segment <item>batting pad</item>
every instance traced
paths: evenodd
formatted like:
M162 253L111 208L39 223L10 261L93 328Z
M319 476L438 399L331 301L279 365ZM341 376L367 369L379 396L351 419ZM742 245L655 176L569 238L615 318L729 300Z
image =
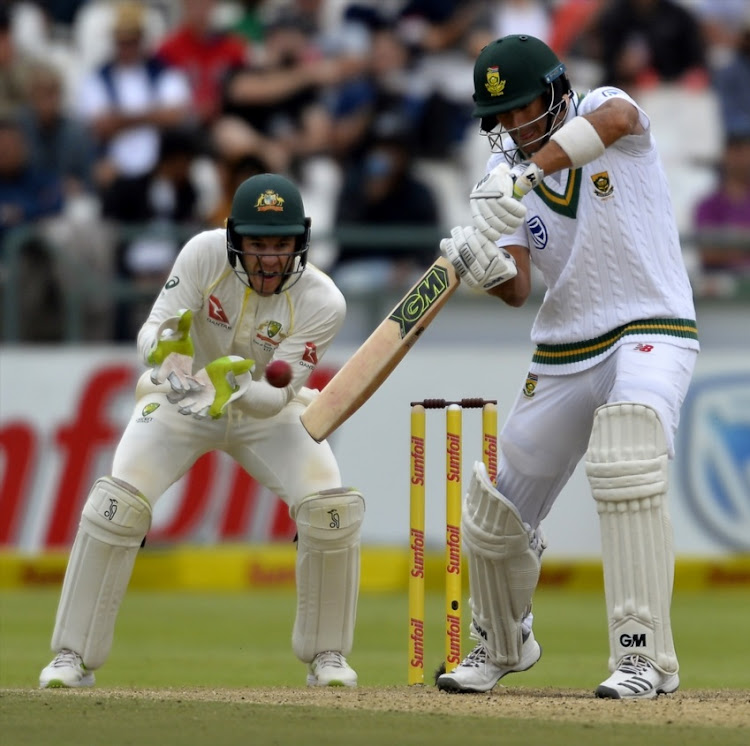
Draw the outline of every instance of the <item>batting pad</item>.
M586 459L586 471L599 514L610 647L609 667L612 672L624 655L636 653L643 654L665 673L675 673L678 669L670 622L670 607L674 575L674 554L671 525L667 505L668 459L666 441L662 425L655 411L648 406L630 403L616 403L600 407L596 412Z
M61 593L51 645L54 652L66 648L79 653L88 669L96 669L104 663L110 652L117 613L127 588L138 550L151 525L151 509L145 497L123 482L105 476L95 482L85 504L78 530L70 555Z
M515 666L521 658L522 639L522 621L530 611L532 598L540 575L541 555L545 545L541 531L531 531L528 524L524 524L516 507L494 488L483 463L477 462L474 466L472 477L463 506L462 519L463 542L470 576L472 620L474 631L484 642L494 663L501 666Z
M293 650L300 660L309 663L319 652L336 651L348 656L352 647L359 587L360 559L360 532L366 506L361 494L352 488L338 488L307 496L297 506L295 515L298 537L296 569L297 589L297 610L292 639Z

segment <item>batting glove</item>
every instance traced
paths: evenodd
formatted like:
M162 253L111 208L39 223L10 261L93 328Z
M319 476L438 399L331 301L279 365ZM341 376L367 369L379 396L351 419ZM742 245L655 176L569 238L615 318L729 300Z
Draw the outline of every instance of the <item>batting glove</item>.
M527 210L514 193L515 182L507 163L501 163L475 185L470 195L470 204L475 226L491 242L497 241L501 235L513 233L523 221Z
M440 244L440 251L453 265L460 280L473 289L488 290L516 276L517 272L515 261L509 253L488 239L474 226L468 227L456 227L451 230L451 239L443 239Z

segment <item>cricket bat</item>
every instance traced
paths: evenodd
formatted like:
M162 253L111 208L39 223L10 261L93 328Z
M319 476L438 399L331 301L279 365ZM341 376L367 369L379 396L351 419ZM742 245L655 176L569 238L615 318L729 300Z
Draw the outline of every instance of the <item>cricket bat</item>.
M376 391L412 347L458 287L459 280L451 263L441 256L430 267L323 389L301 415L301 423L314 440L320 443L357 411Z

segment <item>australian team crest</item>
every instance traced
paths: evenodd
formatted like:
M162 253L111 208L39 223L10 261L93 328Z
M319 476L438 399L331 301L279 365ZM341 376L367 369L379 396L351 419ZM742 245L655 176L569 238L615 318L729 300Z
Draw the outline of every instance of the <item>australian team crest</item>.
M284 331L282 322L274 320L263 320L256 328L256 332L253 344L267 352L273 352L278 346L288 335Z
M267 333L269 338L273 338L278 334L282 327L281 323L277 321L269 321L267 325Z
M485 86L491 96L499 96L504 94L504 89L506 85L506 81L500 79L499 66L492 66L487 68Z
M605 172L600 172L591 176L594 186L596 196L602 198L610 196L614 193L614 188L611 184L608 172L604 171Z
M268 189L261 193L255 205L256 209L260 212L272 210L273 211L283 211L284 199L278 193L271 189Z

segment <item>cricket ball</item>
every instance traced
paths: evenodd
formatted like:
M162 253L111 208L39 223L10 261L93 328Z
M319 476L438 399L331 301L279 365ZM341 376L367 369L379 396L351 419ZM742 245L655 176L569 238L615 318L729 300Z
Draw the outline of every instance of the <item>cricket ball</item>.
M288 385L292 378L292 368L288 362L281 360L274 360L269 363L265 370L265 377L268 383L273 386L278 388L282 388Z

